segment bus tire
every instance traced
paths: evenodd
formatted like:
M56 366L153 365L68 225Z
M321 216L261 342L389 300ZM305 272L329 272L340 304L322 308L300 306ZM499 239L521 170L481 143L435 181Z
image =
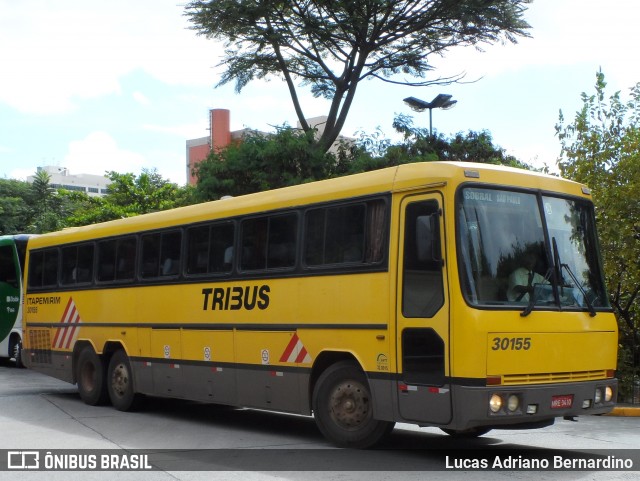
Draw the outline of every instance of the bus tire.
M24 367L22 360L22 343L21 339L17 338L13 342L11 348L10 353L13 359L14 359L15 367L20 368Z
M326 438L338 446L353 448L368 448L379 442L393 429L394 423L375 419L373 415L373 408L371 395L367 380L363 372L356 363L349 361L342 361L331 366L321 374L314 388L312 403L312 407L316 423L319 429Z
M118 350L112 355L107 372L107 386L109 397L113 406L118 410L123 411L131 411L135 409L139 403L140 395L134 392L132 370L128 357L123 350Z
M100 357L97 355L91 346L86 346L80 352L77 363L76 374L78 389L81 399L88 405L96 405L105 404L107 400L107 394L105 378L105 369Z

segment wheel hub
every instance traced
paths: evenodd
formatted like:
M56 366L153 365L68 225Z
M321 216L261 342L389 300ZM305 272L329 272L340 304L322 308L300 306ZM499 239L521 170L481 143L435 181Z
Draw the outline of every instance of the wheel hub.
M121 397L125 395L129 380L128 372L126 368L123 364L119 364L114 368L112 378L112 386L113 390L117 395Z
M348 429L353 429L358 427L370 417L371 413L369 400L367 392L360 383L352 381L345 381L335 386L330 398L331 415L335 422Z

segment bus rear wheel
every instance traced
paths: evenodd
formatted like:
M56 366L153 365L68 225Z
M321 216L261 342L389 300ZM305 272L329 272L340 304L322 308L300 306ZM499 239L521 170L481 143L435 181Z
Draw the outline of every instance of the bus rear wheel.
M107 385L109 397L113 406L118 410L123 411L131 411L135 409L139 403L140 395L134 392L132 371L128 357L123 350L118 350L112 355L107 372Z
M368 383L364 374L357 364L348 360L334 364L321 374L314 388L312 406L316 423L324 436L338 446L354 448L365 448L373 446L380 441L393 429L394 423L375 419L373 415L372 399Z
M79 393L82 400L89 405L97 405L106 403L107 396L104 367L100 357L95 352L91 346L87 346L82 349L79 355L77 363L76 375Z

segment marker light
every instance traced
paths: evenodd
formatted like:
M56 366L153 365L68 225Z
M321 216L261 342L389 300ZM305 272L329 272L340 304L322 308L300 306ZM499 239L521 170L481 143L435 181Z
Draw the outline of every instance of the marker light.
M595 391L594 398L594 403L597 404L598 404L602 402L602 392L601 388L597 388Z

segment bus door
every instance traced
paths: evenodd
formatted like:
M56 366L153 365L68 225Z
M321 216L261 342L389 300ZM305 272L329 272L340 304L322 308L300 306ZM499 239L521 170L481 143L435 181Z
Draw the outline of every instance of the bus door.
M447 376L449 343L449 310L447 282L444 265L445 260L442 195L435 194L407 196L403 200L401 206L398 271L397 331L396 336L398 359L398 405L400 415L406 420L441 424L448 423L451 418L451 394Z

